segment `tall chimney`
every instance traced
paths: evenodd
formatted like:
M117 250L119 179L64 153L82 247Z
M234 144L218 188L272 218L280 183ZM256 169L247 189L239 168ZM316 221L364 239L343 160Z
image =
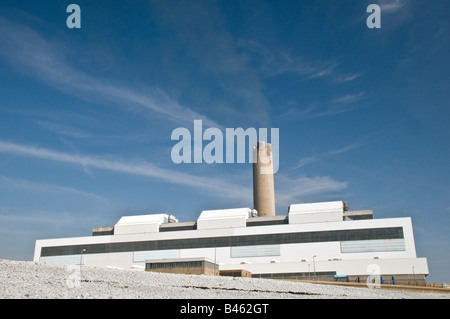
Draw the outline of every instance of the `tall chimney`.
M271 144L263 142L259 142L256 146L253 147L253 158L255 159L253 165L253 183L254 205L254 209L258 211L258 216L275 216L275 198L274 187L273 164L273 160Z

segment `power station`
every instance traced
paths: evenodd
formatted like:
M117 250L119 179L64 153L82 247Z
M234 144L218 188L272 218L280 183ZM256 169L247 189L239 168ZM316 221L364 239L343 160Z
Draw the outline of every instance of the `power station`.
M253 169L254 207L202 211L196 221L180 222L171 214L156 214L122 217L114 226L93 228L92 236L82 237L36 240L34 261L86 265L102 267L140 268L150 271L219 275L238 275L250 277L284 279L301 279L333 281L368 282L377 275L386 283L425 285L428 267L426 258L417 258L411 218L374 219L372 210L349 210L348 204L341 201L291 204L285 214L275 215L275 197L272 153L270 143L259 142L253 149L254 162Z

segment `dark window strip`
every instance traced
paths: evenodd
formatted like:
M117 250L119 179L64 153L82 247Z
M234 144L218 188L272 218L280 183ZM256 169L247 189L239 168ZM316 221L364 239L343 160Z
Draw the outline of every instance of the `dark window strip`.
M159 232L165 232L178 231L195 230L197 229L197 224L193 224L195 225L180 226L174 227L161 227L159 228Z
M285 219L279 220L260 221L247 221L246 226L246 227L265 226L277 225L288 224L288 220L286 217Z
M275 278L273 279L281 278L285 278L302 277L302 280L303 279L316 276L332 276L336 275L336 271L326 271L318 272L320 271L315 272L315 274L312 270L311 272L293 273L272 273L256 274L252 274L252 278Z
M214 268L215 265L213 263L204 261L191 261L187 262L146 262L146 269L160 269L177 268L198 267Z
M46 247L42 247L41 252L41 257L48 256L74 255L80 254L83 249L87 249L82 253L89 254L93 254L159 250L223 247L281 244L345 241L362 240L387 239L394 239L403 238L403 231L402 227L392 227L390 228L382 228L360 229L308 232L267 234L238 236L210 237L161 240L132 242L109 243L99 244L87 244L64 246Z

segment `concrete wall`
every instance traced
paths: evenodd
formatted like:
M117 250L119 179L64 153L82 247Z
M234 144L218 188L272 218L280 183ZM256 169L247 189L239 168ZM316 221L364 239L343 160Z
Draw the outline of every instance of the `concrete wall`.
M339 222L343 220L343 201L335 201L333 202L314 203L296 204L290 205L289 210L289 223L292 224L313 223L334 222Z
M293 244L282 244L277 247L261 247L261 256L245 256L237 258L232 257L230 247L183 249L173 249L169 251L156 251L162 258L166 257L177 258L205 257L216 262L221 270L243 268L255 274L277 272L313 272L313 259L317 272L335 270L338 274L351 275L360 275L367 274L367 266L372 265L379 265L382 273L412 274L414 269L415 274L429 274L426 259L416 257L411 218L397 218L392 219L363 220L305 224L294 224L216 229L191 230L170 232L135 234L38 240L36 243L34 260L39 262L41 247L136 241L224 236L298 232L311 231L375 228L380 227L402 227L404 234L404 251L383 251L351 253L341 253L341 242L328 242ZM136 262L132 251L122 253L96 254L87 254L83 256L84 264L101 267L112 266L126 268L137 266L144 266L144 262ZM75 262L79 260L79 254L67 257ZM264 255L267 251L271 251L273 255ZM337 259L332 262L328 259Z
M314 268L317 273L323 272L336 271L337 275L358 275L362 276L390 274L412 274L412 267L414 267L415 274L428 274L428 266L425 258L410 258L406 259L400 258L392 259L375 259L329 261L317 259L305 262L267 263L269 264L245 264L221 265L219 270L244 269L254 274L289 273L309 273L314 274Z

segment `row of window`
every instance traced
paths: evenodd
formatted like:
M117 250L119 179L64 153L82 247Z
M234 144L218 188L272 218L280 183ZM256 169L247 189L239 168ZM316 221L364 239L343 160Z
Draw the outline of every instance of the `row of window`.
M348 241L340 243L341 249L341 253L352 253L375 252L384 252L405 251L406 247L405 240L401 238L402 239L385 239L357 241Z
M146 263L146 269L163 269L182 268L194 268L205 267L214 269L215 267L216 266L212 263L207 261L182 261L178 262L158 262L154 263L150 262Z
M64 246L42 247L41 252L41 257L48 256L75 255L81 253L82 250L84 254L94 254L128 252L156 250L183 249L244 246L265 245L291 244L319 242L327 242L365 240L384 239L393 239L404 238L402 226L385 228L358 229L308 232L265 234L254 235L211 237L178 239L109 243L72 245Z
M262 278L283 279L307 279L314 278L314 276L318 277L323 276L332 276L336 275L336 271L331 271L325 272L323 271L319 272L319 271L315 272L312 270L309 272L287 273L272 273L256 274L252 274L252 278Z

